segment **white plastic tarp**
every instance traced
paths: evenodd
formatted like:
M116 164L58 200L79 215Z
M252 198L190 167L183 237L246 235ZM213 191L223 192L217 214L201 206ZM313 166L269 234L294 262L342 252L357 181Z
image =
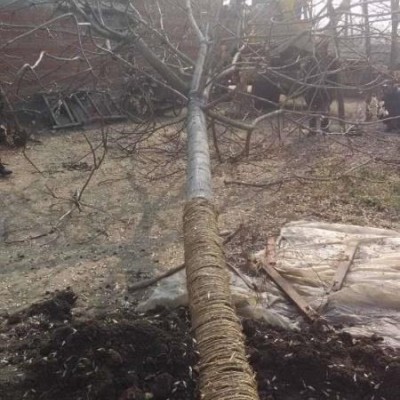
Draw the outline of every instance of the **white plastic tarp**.
M282 230L277 247L277 269L318 312L332 324L344 324L346 330L356 334L376 334L384 337L387 344L400 346L400 233L395 231L365 227L300 221L287 224ZM341 289L335 292L330 290L337 267L345 258L349 248L357 243L357 250ZM275 307L285 314L291 311L286 307L287 303L283 302Z
M283 227L276 246L276 268L280 273L329 324L342 325L343 329L357 335L367 335L376 334L385 338L385 344L400 347L400 233L389 230L346 225L301 221L289 223ZM298 328L302 318L297 309L282 293L272 281L263 276L259 278L251 278L259 287L263 287L263 293L256 293L248 288L240 278L232 274L232 291L234 301L240 315L264 320L273 325L293 329ZM184 305L188 302L184 272L161 281L149 298L138 306L138 311L146 311L158 305L169 307ZM348 273L340 290L332 291L332 286L337 266L348 257L349 249L356 245L356 251ZM256 261L265 259L265 249L254 256Z

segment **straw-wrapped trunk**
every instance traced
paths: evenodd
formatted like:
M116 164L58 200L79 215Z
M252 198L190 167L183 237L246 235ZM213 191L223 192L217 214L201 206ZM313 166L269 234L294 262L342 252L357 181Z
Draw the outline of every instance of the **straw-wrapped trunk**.
M187 200L184 212L184 240L185 260L190 309L194 334L197 341L200 360L200 391L202 400L257 400L258 396L254 375L247 359L241 325L233 307L230 288L230 276L226 266L221 240L218 234L216 214L212 200L211 172L206 119L201 106L206 98L206 91L201 89L203 67L207 53L206 41L202 40L192 81L189 99L187 122L188 152L187 181Z

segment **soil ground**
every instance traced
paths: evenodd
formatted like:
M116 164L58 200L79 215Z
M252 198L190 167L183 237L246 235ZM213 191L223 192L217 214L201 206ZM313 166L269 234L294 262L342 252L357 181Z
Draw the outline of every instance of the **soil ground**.
M0 323L0 398L19 399L24 394L34 399L44 398L95 399L143 398L149 392L156 398L195 398L196 379L188 378L190 367L195 371L195 352L182 356L182 344L190 341L186 311L156 316L137 316L130 311L147 292L129 292L129 285L183 262L181 220L184 192L185 138L172 124L154 136L141 135L137 127L124 124L107 127L109 145L105 159L85 188L78 209L74 200L84 186L93 167L93 148L101 156L101 128L95 128L85 132L62 132L37 136L28 146L24 155L20 150L1 149L1 159L14 170L13 177L0 180ZM268 235L278 233L281 226L291 220L310 219L400 229L399 134L383 134L381 125L366 126L361 136L308 136L286 122L280 122L280 136L277 129L278 121L274 120L260 128L253 137L250 157L240 157L245 138L230 132L218 131L222 163L213 149L213 180L221 230L235 231L241 223L243 227L226 248L228 260L244 270L250 254L264 247ZM301 335L279 332L250 322L245 325L251 359L261 383L260 392L263 399L368 399L372 398L399 399L398 388L391 377L399 375L399 361L395 354L372 340L359 341L311 333ZM64 293L67 288L73 289L74 297L61 313L25 312L49 293ZM67 339L76 330L83 333L76 351L73 355ZM71 383L67 370L73 368L89 378ZM143 340L142 324L160 329ZM306 374L301 382L293 379L293 368ZM171 388L167 395L158 395L154 385ZM292 363L292 344L302 355ZM176 346L167 344L172 336L183 338ZM160 341L159 361L151 344ZM354 346L363 348L357 357L349 353ZM163 345L180 356L166 356ZM136 348L148 349L150 355L138 355ZM96 353L97 348L105 348L105 362L100 354ZM328 390L336 375L341 383ZM57 376L53 380L45 378L44 372ZM107 361L111 353L117 361ZM137 375L143 366L145 375ZM123 394L130 387L132 392Z
M0 385L3 400L26 399L68 400L73 399L119 399L190 400L199 398L197 391L198 372L196 367L197 353L190 331L189 315L186 309L180 309L170 312L163 311L139 317L132 311L110 314L104 318L78 322L70 313L76 299L72 291L57 292L53 297L9 317L7 327L1 328L1 335L7 345L0 347L3 362L8 368L9 374L18 371L12 380L7 380ZM310 329L301 333L278 330L246 319L243 324L249 359L256 373L261 400L272 399L292 400L307 399L381 399L394 400L400 398L400 358L398 352L380 348L376 338L354 338L347 334L325 333L318 329Z

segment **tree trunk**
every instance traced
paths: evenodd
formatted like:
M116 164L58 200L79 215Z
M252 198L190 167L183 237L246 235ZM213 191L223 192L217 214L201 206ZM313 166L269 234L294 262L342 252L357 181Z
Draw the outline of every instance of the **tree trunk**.
M368 62L370 62L371 56L371 39L370 30L369 13L368 0L363 0L362 3L362 7L364 19L364 24L365 44L365 51Z
M188 117L188 177L187 200L184 212L184 240L185 260L192 325L197 343L200 359L199 372L200 392L202 400L258 400L257 387L254 378L254 374L247 360L241 325L233 307L230 288L230 275L226 266L221 240L218 234L216 214L212 200L210 162L205 117L198 99L192 99L189 104Z
M340 61L340 46L338 38L337 26L341 13L338 16L335 9L334 9L332 0L328 0L328 11L330 20L332 36L336 54L336 58ZM341 78L341 74L339 73L337 78L337 82L336 95L338 106L338 112L339 122L342 129L345 130L346 125L345 120L345 107L343 91L340 87L342 79ZM347 7L347 2L343 1L340 7ZM343 5L346 4L346 6Z
M368 64L369 66L371 62L371 39L370 30L369 13L368 0L362 0L362 8L364 20L364 24L365 46L365 52ZM373 116L371 112L371 107L372 95L370 91L368 91L365 100L365 121L368 122L372 120ZM368 78L372 78L372 68L368 66Z
M202 106L206 97L201 88L204 64L207 57L208 45L201 32L199 32L201 44L193 76L189 98L187 121L188 150L187 183L187 201L185 206L183 219L184 227L184 246L187 283L193 331L198 345L199 357L199 387L201 400L258 400L258 394L253 372L247 360L241 325L233 307L230 288L230 275L227 268L220 238L218 234L216 213L212 202L211 173L206 119Z
M398 36L399 14L399 0L391 0L391 18L392 22L391 39L391 43L390 64L390 68L392 71L396 70L398 59Z

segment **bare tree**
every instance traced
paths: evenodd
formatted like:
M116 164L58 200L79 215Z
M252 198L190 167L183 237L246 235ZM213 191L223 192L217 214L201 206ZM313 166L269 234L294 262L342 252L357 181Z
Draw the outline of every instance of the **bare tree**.
M337 29L338 25L338 21L340 17L340 13L338 16L337 12L339 9L339 12L343 12L349 11L350 7L350 0L343 1L337 10L335 10L332 0L329 0L327 5L328 9L328 14L330 18L330 22L332 39L334 46L336 56L339 60L341 57L340 44L338 38L338 34ZM337 91L338 115L341 121L342 128L345 128L345 111L344 98L343 91L338 88Z
M235 314L230 295L230 280L218 234L216 215L212 198L210 159L208 144L206 116L203 108L207 103L216 73L215 68L221 61L215 56L220 52L219 43L213 40L220 27L221 15L224 10L222 1L193 5L190 0L183 1L176 3L176 11L186 18L193 39L197 40L197 54L193 61L170 42L168 36L161 30L165 15L157 1L148 6L159 6L159 30L143 16L146 8L139 10L136 3L112 3L113 11L118 14L124 13L129 23L124 29L117 29L107 25L101 17L102 8L110 5L98 2L99 8L90 3L71 0L70 4L77 15L89 23L94 32L118 43L134 42L135 48L145 60L172 90L177 91L188 100L187 124L188 150L187 183L187 201L184 213L184 234L185 260L193 326L200 353L200 391L204 399L257 399L258 395L253 373L248 363L239 321ZM177 64L169 65L158 48L152 48L152 43L145 39L147 33L156 38L161 38L165 47L169 48L171 59ZM219 77L229 72L225 69L220 73ZM235 38L236 32L232 32L230 40ZM189 73L182 72L189 69Z
M391 0L391 20L392 24L391 31L391 41L390 64L390 69L395 71L398 61L398 37L399 15L400 10L399 7L399 0Z
M364 18L364 22L365 52L368 61L369 60L371 59L371 33L370 28L368 0L363 0L362 3L362 9Z

